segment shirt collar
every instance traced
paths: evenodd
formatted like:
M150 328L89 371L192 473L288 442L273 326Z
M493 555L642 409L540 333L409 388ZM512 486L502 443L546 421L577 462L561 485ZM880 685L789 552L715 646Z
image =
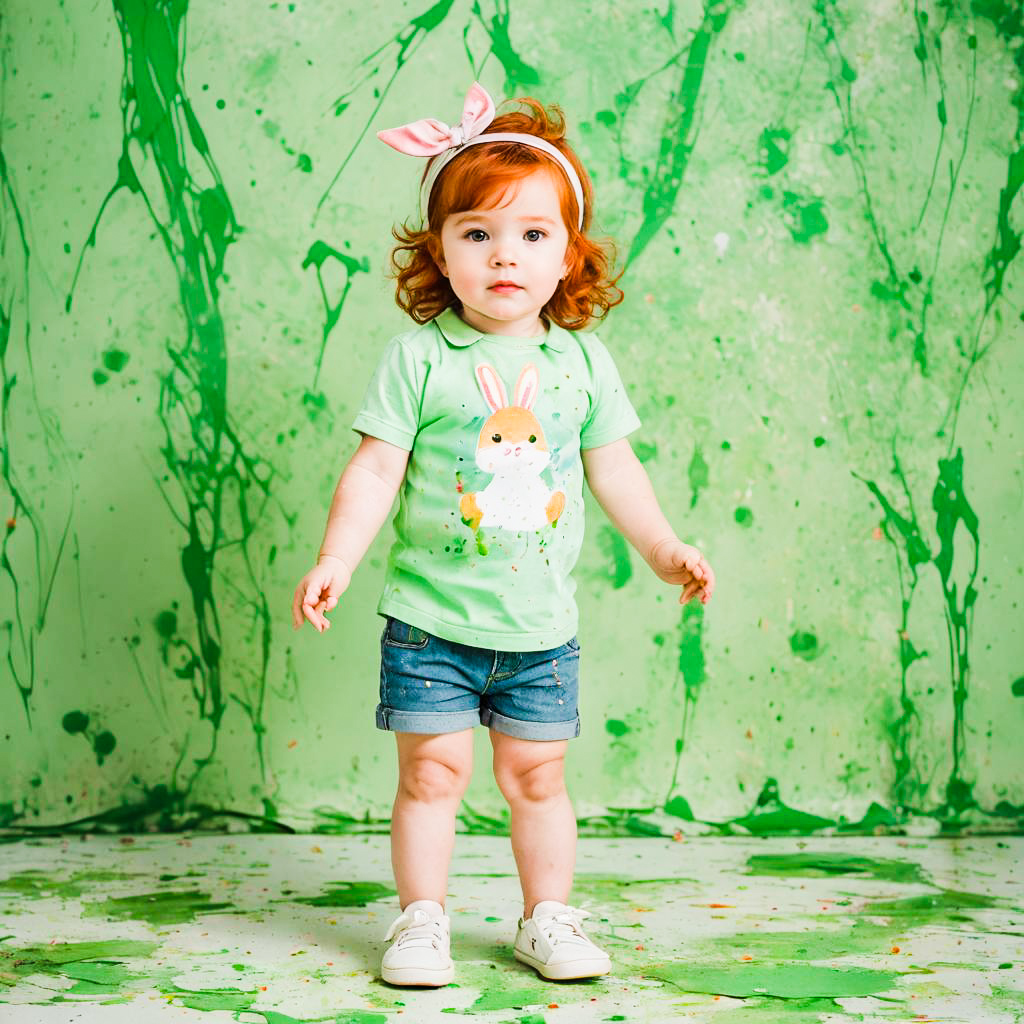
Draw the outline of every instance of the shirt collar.
M447 342L456 347L468 347L487 335L464 322L450 306L435 318L435 324ZM548 330L541 345L561 353L567 349L566 331L553 322L549 322Z

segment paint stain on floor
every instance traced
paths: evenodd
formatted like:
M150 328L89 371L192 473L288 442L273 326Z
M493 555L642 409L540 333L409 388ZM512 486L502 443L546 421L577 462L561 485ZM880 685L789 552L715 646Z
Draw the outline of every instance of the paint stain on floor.
M6 1024L127 1024L172 1019L245 1024L429 1024L463 1016L497 1024L554 1024L564 1022L701 1020L730 1024L793 1024L900 1021L969 1021L973 1024L1015 1024L1024 1012L1024 903L1020 875L1024 838L981 837L919 841L889 837L800 839L580 839L573 904L590 911L585 928L613 956L613 975L580 983L549 983L511 957L521 899L507 838L459 835L446 907L452 922L456 983L436 991L386 987L377 977L384 933L398 911L386 836L146 835L129 844L104 836L28 839L0 845L0 1016Z

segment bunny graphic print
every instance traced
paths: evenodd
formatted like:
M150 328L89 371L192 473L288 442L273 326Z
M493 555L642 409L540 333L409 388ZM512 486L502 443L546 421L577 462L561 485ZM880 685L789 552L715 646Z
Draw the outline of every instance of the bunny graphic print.
M571 333L552 324L544 336L527 339L481 334L448 310L431 322L393 338L382 354L353 427L410 452L393 523L396 540L390 549L379 612L451 641L505 651L543 650L563 645L576 633L578 618L572 574L584 537L584 477L581 449L607 444L627 435L640 424L610 354L595 334Z
M494 478L482 491L462 495L459 507L464 522L475 530L482 527L516 530L537 530L556 523L565 506L565 493L546 486L541 475L551 458L543 428L532 411L539 392L539 370L530 362L521 371L515 388L513 404L509 404L502 380L492 365L480 364L474 370L481 392L491 413L480 432L476 452L476 466Z

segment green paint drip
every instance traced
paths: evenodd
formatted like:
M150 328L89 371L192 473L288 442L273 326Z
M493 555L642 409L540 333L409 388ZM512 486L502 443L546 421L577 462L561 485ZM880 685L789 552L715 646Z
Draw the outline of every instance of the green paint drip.
M700 492L708 487L710 475L708 465L703 456L700 446L698 444L695 448L688 467L688 479L691 490L691 498L689 507L692 509L696 507Z
M675 761L673 773L665 803L666 807L671 804L676 797L675 791L691 717L695 712L701 688L706 679L704 651L702 645L703 613L693 601L682 606L679 629L678 658L678 676L683 685L682 706L682 720L675 746Z
M316 411L325 407L327 398L317 390L320 373L329 335L339 320L355 274L369 271L368 258L358 260L318 239L311 245L301 265L303 270L315 267L318 285L325 312L325 318L312 386L304 397L304 404L310 412L310 419L315 418ZM328 260L340 264L344 272L344 281L340 296L333 305L327 295L323 269Z
M978 572L980 544L978 519L964 495L962 450L958 450L954 459L939 459L939 475L932 497L932 505L936 515L936 529L941 545L934 561L940 575L946 606L946 622L952 666L953 726L952 745L953 765L946 789L946 808L955 815L976 804L972 794L972 786L963 777L966 743L964 716L968 687L968 646L973 606L978 595L974 585ZM973 541L973 555L967 580L960 581L962 596L958 601L958 582L952 578L956 527L962 523Z
M916 808L927 789L923 770L914 771L910 743L915 736L918 717L908 694L907 673L911 664L928 653L918 652L910 641L907 629L912 596L919 580L917 567L932 560L938 572L946 605L945 625L948 633L953 696L952 763L943 806L929 813L941 819L958 816L966 809L977 806L970 783L963 776L966 748L965 707L968 693L969 637L973 606L977 596L974 585L978 571L980 546L979 521L964 494L962 450L954 458L938 460L938 476L932 494L932 507L935 512L939 551L933 555L921 536L905 476L894 453L894 473L901 480L910 510L910 518L900 515L874 482L863 480L884 510L883 530L888 540L895 546L910 575L909 589L904 590L904 579L900 573L903 611L900 632L901 686L901 717L888 728L894 743L894 760L897 770L894 795L899 808ZM952 578L957 525L962 524L972 544L967 578L958 582Z
M81 254L66 305L69 310L86 248L95 245L97 228L108 202L121 187L143 197L176 273L187 333L177 348L167 344L170 367L161 379L159 415L165 431L164 457L169 477L178 485L185 512L181 568L192 597L196 634L194 644L179 636L174 645L189 655L189 681L200 721L210 727L197 728L195 740L182 743L180 758L173 770L171 788L176 804L184 804L198 776L215 756L221 721L228 705L223 683L221 626L214 592L215 562L218 551L227 544L240 548L252 593L251 604L259 626L258 643L262 661L252 692L230 695L249 717L262 775L266 773L263 752L263 710L270 653L270 613L247 548L270 493L270 470L259 458L245 452L240 435L228 417L227 358L219 294L227 249L236 239L239 227L204 133L194 113L184 87L184 45L187 1L158 7L145 0L113 0L125 61L121 100L123 134L117 179L104 199ZM148 196L131 162L139 150L158 168L161 196ZM178 789L177 773L188 754L192 767L183 792ZM235 522L229 522L225 495L236 494ZM194 153L208 182L199 181L189 164ZM205 753L195 757L197 744L207 745Z
M340 178L371 125L376 123L378 113L403 66L430 33L441 25L453 5L454 0L437 0L439 1L404 25L387 44L379 47L363 58L358 67L366 70L357 84L337 98L333 104L335 116L341 117L351 104L353 95L369 83L376 101L352 145L317 203L314 222L327 198ZM393 62L389 75L384 73L389 60Z
M489 20L485 19L482 13L479 0L475 0L471 9L490 38L490 50L498 59L505 71L504 92L509 96L524 94L535 95L535 87L540 84L541 79L536 69L526 63L512 46L510 32L510 0L495 0L495 14ZM475 63L470 54L470 64L475 67Z
M633 572L628 548L625 539L619 531L605 524L598 532L597 543L606 560L607 567L605 573L601 576L610 582L613 589L620 589L632 578Z
M3 659L17 688L28 728L32 728L31 698L35 690L38 641L45 627L49 606L71 528L74 484L62 515L52 486L22 488L19 481L35 477L35 466L21 463L17 443L25 438L25 433L11 428L13 399L24 394L37 420L36 430L53 462L67 479L71 479L71 453L54 416L41 407L31 345L31 310L29 302L30 254L24 222L0 140L0 195L4 197L2 239L5 258L5 285L0 296L0 473L10 498L6 525L0 541L0 570L11 580L12 600L0 623L6 649ZM23 329L17 348L11 348L12 322L18 305L23 307ZM59 536L51 537L49 525L55 510L63 521ZM29 528L29 539L14 541L15 530ZM2 816L10 823L17 814L9 803ZM7 256L7 237L12 240L12 255ZM20 269L16 275L12 267L16 260ZM22 571L23 561L32 576ZM6 75L6 67L0 67L0 74Z
M685 51L686 59L678 87L669 97L663 121L662 132L654 166L648 178L642 204L643 221L631 244L625 263L627 268L639 256L671 215L696 141L694 126L704 72L710 64L713 40L724 28L733 3L722 0L706 0L702 20ZM626 109L635 99L643 84L643 80L631 84L616 100L621 109Z

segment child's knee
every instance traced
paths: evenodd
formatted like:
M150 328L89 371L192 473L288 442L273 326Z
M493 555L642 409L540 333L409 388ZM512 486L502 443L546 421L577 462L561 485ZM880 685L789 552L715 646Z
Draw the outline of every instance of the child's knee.
M494 776L501 792L509 802L523 800L533 802L540 802L559 796L565 792L564 769L564 757L558 757L530 763L522 762L503 763L496 757L494 765Z

